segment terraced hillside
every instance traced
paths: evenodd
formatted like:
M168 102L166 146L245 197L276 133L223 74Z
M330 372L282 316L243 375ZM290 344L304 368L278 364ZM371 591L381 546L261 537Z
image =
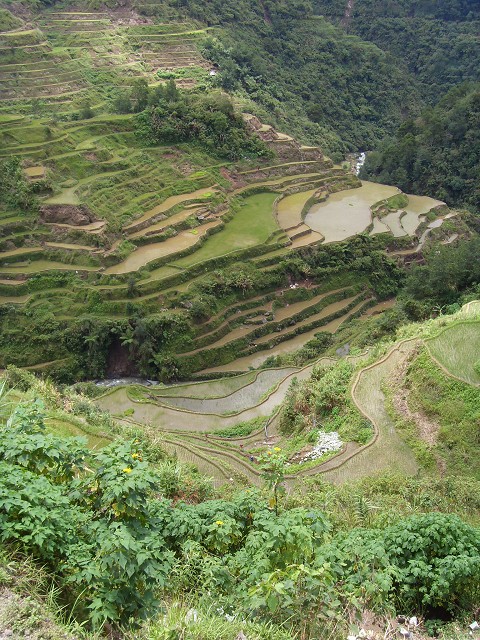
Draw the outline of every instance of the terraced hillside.
M396 291L393 283L380 287L375 278L388 283L393 268L383 256L378 273L365 267L372 255L387 249L401 260L422 250L432 233L457 230L443 203L413 196L399 198L396 189L361 182L349 170L334 165L318 147L307 147L262 121L236 104L236 116L227 97L212 90L216 69L201 55L208 28L193 22L151 20L127 8L104 11L71 10L54 7L10 21L0 36L1 131L0 160L8 180L0 210L0 308L3 314L1 367L11 363L69 380L121 375L141 375L167 380L256 368L267 358L285 358L321 332L323 341L335 341L336 332L373 305L378 295L386 299ZM185 112L201 121L179 139L175 132ZM345 252L334 244L360 234L370 238ZM225 130L212 140L219 122Z
M256 484L261 483L261 470L258 465L258 456L275 446L286 452L290 467L285 480L290 487L304 476L317 474L337 484L387 470L414 475L425 466L425 455L419 447L425 447L435 455L436 440L423 431L428 417L414 412L407 401L408 391L407 372L420 366L423 344L431 354L437 353L450 366L437 365L437 357L432 361L454 381L476 375L473 368L479 357L480 316L475 305L468 304L456 315L411 328L415 336L387 346L381 358L367 353L348 357L344 360L324 357L305 367L267 368L208 381L165 386L132 385L110 388L95 401L101 409L110 411L121 424L138 426L160 440L182 460L193 463L221 484L235 479ZM303 382L312 388L319 370L330 371L332 381L338 369L350 366L344 402L351 403L347 419L349 431L329 412L318 427L316 419L293 437L284 430L285 399ZM351 437L331 452L312 458L317 433L339 430ZM469 381L464 387L469 401L478 413L479 401L478 381ZM416 418L415 435L404 430L402 423L406 411ZM467 331L469 348L459 354L456 348L460 333L464 338ZM358 431L351 428L358 423Z

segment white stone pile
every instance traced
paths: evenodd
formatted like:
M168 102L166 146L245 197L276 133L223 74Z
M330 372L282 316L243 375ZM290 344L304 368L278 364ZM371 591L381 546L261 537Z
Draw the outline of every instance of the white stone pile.
M317 443L309 453L304 456L304 461L315 460L324 455L325 453L337 451L341 448L343 443L340 438L338 432L327 432L319 431Z

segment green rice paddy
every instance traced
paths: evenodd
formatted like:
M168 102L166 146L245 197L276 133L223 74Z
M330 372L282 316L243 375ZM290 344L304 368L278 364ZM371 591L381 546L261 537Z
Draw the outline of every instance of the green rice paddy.
M436 336L425 342L430 353L445 370L452 375L471 384L480 385L480 370L475 370L475 365L480 362L480 321L465 321L446 328Z

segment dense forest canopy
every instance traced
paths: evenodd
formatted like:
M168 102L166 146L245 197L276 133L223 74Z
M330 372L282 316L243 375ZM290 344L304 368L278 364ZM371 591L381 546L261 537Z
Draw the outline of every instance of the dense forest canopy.
M478 46L478 36L480 16L479 4L473 0L432 1L394 0L387 2L368 0L352 3L352 9L348 12L345 0L315 0L314 5L315 12L342 26L348 32L374 43L383 50L392 53L398 66L406 66L422 94L429 101L436 101L453 85L466 80L479 80L480 50Z
M427 193L445 201L450 205L461 204L476 208L480 207L480 84L465 84L452 90L435 108L429 108L417 119L406 120L398 130L394 138L384 141L376 152L369 154L362 175L380 182L396 185L403 190L410 193Z

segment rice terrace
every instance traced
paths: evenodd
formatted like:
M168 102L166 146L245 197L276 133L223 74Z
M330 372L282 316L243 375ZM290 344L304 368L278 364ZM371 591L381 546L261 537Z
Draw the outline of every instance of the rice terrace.
M0 0L0 430L0 611L0 638L237 639L459 640L478 636L479 557L480 295L478 180L478 85L472 44L479 11L436 7L396 0L392 15L378 2L225 1L129 0L121 3L59 0ZM420 556L405 561L409 530L424 541L438 525L444 545L418 580L409 572ZM13 574L33 573L42 566L31 597L40 635L26 618L30 593ZM451 67L440 77L424 58L430 46L433 61L451 55ZM405 33L417 44L414 61ZM472 64L455 59L461 49Z

